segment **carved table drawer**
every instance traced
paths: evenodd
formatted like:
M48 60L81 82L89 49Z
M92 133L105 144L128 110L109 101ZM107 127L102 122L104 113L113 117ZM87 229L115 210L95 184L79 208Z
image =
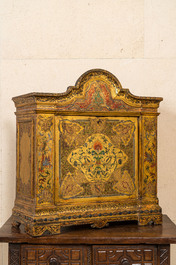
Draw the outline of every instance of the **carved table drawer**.
M21 265L87 265L87 249L86 247L76 246L60 246L50 245L46 246L42 245L23 245L21 248Z
M97 246L93 246L93 265L156 265L157 263L156 259L157 255L156 256L157 251L157 247L153 246L131 246L133 245L125 246L116 246L110 245L112 246L107 246L95 245Z

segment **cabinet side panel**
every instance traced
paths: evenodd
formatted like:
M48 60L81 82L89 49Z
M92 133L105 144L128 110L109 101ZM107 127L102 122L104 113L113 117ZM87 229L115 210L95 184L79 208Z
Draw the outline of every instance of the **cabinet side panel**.
M157 117L155 116L144 116L142 119L142 126L143 130L142 135L143 133L142 140L142 162L143 166L142 170L143 176L142 193L143 197L156 197L157 193Z
M37 116L36 133L37 148L36 157L36 162L37 166L36 171L36 184L37 204L40 205L53 205L54 203L54 115L44 114L43 115L39 115Z
M31 120L24 120L26 121L21 121L17 123L17 198L22 199L29 199L33 198L33 121Z

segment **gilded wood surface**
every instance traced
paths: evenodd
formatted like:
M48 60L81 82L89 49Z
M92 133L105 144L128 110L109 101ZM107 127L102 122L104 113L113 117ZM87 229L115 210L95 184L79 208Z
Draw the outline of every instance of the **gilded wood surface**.
M155 112L159 106L159 102L162 101L162 98L150 97L141 97L135 96L130 93L128 89L123 89L118 79L113 75L109 72L104 70L98 69L94 69L85 73L79 78L74 86L69 87L65 93L30 93L22 96L14 97L13 100L15 103L19 112L26 108L26 105L28 105L28 110L32 110L36 109L41 110L53 110L58 111L58 107L60 111L65 111L69 109L75 111L81 112L86 110L91 113L93 109L97 111L106 112L107 110L111 112L121 112L122 110L131 112L133 111L141 112L139 111ZM92 109L88 106L91 105ZM60 108L61 105L64 108ZM94 91L95 95L92 94Z
M58 122L56 126L56 134L60 133L56 149L60 150L56 158L56 164L59 163L57 169L60 173L57 180L59 197L65 199L77 197L82 198L90 198L98 196L104 197L119 196L130 196L137 197L138 155L137 131L138 133L137 118L103 118L99 119L86 117L83 118L75 117L58 118Z
M37 162L37 191L36 189L37 195L37 203L40 204L50 204L54 202L54 119L53 115L38 115L37 122L37 137L36 135L37 142L37 154L36 158Z
M143 196L156 196L157 188L157 122L156 117L148 116L144 117L143 118Z
M157 224L162 223L161 209L158 204L157 193L157 109L162 98L138 97L131 94L128 89L123 89L117 78L107 71L98 69L86 72L79 78L74 87L69 87L66 93L59 94L45 93L33 93L17 97L13 99L17 107L18 134L17 151L17 197L13 211L14 224L24 223L28 233L35 236L48 232L52 234L60 233L61 226L84 224L88 223L95 227L101 227L111 221L137 220L141 226L153 222Z
M33 123L31 120L29 121L20 122L16 125L18 126L17 131L18 138L17 139L18 143L17 150L17 195L22 198L26 197L30 198L32 196L33 192Z

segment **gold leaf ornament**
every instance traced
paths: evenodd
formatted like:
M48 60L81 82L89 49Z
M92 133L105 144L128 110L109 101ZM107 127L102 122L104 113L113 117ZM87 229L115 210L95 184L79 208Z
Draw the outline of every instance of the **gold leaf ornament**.
M76 123L68 121L62 121L60 124L60 130L63 136L64 141L68 144L71 145L77 136L83 129L83 127Z
M126 170L125 170L122 176L119 180L113 187L113 189L120 193L128 195L132 195L135 189L135 187L132 179L128 171Z
M124 144L127 145L130 141L133 135L135 128L135 124L130 121L122 121L124 122L119 122L115 127L114 125L113 129L121 138Z
M115 147L107 136L102 134L93 134L88 137L83 146L76 149L72 150L67 159L70 164L75 168L81 170L84 175L89 182L99 182L101 181L106 182L111 176L115 169L122 167L126 162L128 158L126 154L121 150Z
M61 186L61 193L63 198L68 199L72 197L74 197L80 194L83 190L83 189L78 183L77 185L72 175L70 174L72 173L68 173L66 177L65 177Z

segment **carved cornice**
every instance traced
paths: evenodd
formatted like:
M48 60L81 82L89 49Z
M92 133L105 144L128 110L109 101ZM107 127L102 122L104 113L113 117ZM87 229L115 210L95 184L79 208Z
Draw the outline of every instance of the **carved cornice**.
M114 75L107 71L99 69L93 69L85 73L79 78L74 86L70 86L65 93L31 93L16 97L12 98L18 110L30 110L28 109L38 110L42 109L62 112L66 112L70 111L75 112L104 112L108 111L115 112L137 112L142 111L146 109L153 109L154 112L159 106L159 104L163 99L159 97L141 97L131 94L129 90L122 87L118 79Z

